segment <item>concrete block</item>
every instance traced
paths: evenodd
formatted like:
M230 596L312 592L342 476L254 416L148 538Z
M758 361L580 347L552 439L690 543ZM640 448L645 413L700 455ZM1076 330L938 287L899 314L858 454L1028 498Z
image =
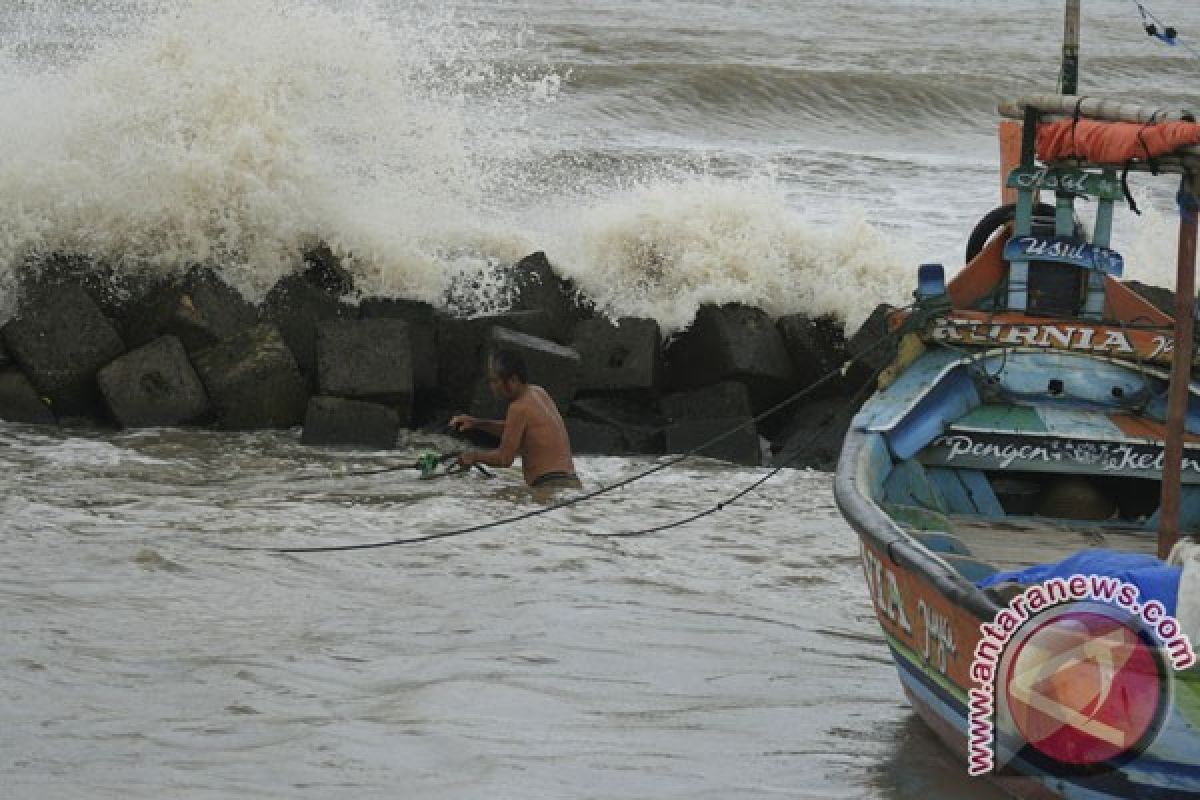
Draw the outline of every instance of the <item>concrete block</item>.
M347 270L338 257L326 243L322 242L304 252L304 261L305 267L302 273L304 279L312 285L335 297L343 297L354 291L354 282L352 274Z
M570 417L580 421L603 426L615 432L619 442L618 449L609 451L613 453L659 454L665 451L664 431L669 422L653 406L627 396L611 395L594 395L574 398L569 412Z
M411 414L413 391L412 355L407 323L400 319L332 320L320 322L317 328L317 359L319 392L323 395L373 401L394 408L406 424Z
M847 340L846 350L849 356L857 360L851 369L847 386L848 390L859 387L877 371L887 366L894 359L896 352L896 341L894 335L889 331L888 320L894 308L887 304L879 304L854 335Z
M434 308L429 304L413 300L394 298L367 298L360 303L359 312L360 319L401 319L408 325L408 336L412 352L413 387L417 390L436 389L438 382L437 318Z
M749 466L760 466L762 462L762 452L759 438L752 419L748 417L734 418L686 419L675 422L666 429L666 451L675 454L685 453L737 427L737 432L696 455Z
M207 412L209 406L207 395L179 339L173 336L164 336L114 360L98 373L97 380L113 417L125 428L179 425L194 420Z
M261 324L237 334L215 346L195 354L192 360L209 396L220 426L228 429L287 428L301 423L305 414L308 398L307 384L279 330L272 325Z
M834 397L811 402L788 410L786 424L772 440L775 453L772 460L773 466L788 466L794 468L811 468L832 471L835 467L851 420L856 409L848 406L848 397Z
M84 290L105 316L112 320L121 319L132 305L161 282L157 277L129 272L114 265L86 255L57 252L33 258L16 266L16 293L19 310L40 306L48 296L57 294L68 288L78 288Z
M490 330L498 326L542 338L549 338L550 322L547 313L539 311L525 311L470 318L457 318L441 315L437 321L438 363L438 384L446 402L452 408L461 409L469 407L475 398L477 387L484 381Z
M691 327L667 347L667 358L670 384L675 388L688 389L726 380L736 380L747 385L756 411L764 410L792 393L798 386L796 373L781 337L768 315L762 310L738 304L708 305L701 307Z
M302 443L309 445L346 445L374 449L391 449L395 447L401 426L400 415L392 408L379 404L336 397L317 396L310 399L305 416Z
M846 345L843 324L834 317L826 315L813 318L805 314L792 314L778 318L776 325L796 371L799 387L804 388L819 380L840 367L847 359ZM822 385L812 397L828 397L840 392L842 381L838 377Z
M1175 292L1170 289L1142 283L1135 280L1122 281L1127 288L1132 290L1142 298L1167 315L1175 317Z
M638 391L652 397L659 387L662 360L660 328L654 319L622 318L615 325L606 318L598 317L577 323L572 334L571 346L581 355L579 391Z
M261 316L262 320L273 324L281 334L302 373L308 378L310 387L316 387L316 325L322 321L352 317L351 309L340 302L337 297L312 283L302 274L293 274L281 279L268 294L263 304Z
M0 419L10 422L43 425L53 425L58 424L55 417L26 376L16 367L2 367L0 371Z
M580 320L590 318L593 313L591 306L581 295L572 281L561 276L549 262L544 252L539 251L524 258L512 267L512 275L514 294L513 311L536 310L546 313L550 321L550 328L545 337L560 343L568 343L574 327Z
M620 455L627 452L624 437L619 429L610 425L580 419L572 416L564 418L573 454Z
M129 347L138 347L165 335L176 336L188 354L209 347L257 323L257 309L209 269L196 269L187 275L158 287L134 305L120 323L124 337Z
M65 285L58 291L37 297L2 329L7 348L41 395L48 399L56 416L89 416L103 413L103 407L95 376L97 371L125 351L124 345L119 335L89 295L79 286Z
M661 398L660 404L664 414L672 420L753 417L753 406L748 389L742 384L732 380L689 391L673 393Z
M524 357L530 383L542 386L558 406L560 413L565 413L575 395L580 359L579 354L574 350L545 339L500 327L494 327L490 330L488 345L480 369L482 375L486 370L486 366L493 353L503 349L511 350ZM503 418L506 412L506 404L493 396L485 381L481 380L476 386L471 408L472 415L487 418Z

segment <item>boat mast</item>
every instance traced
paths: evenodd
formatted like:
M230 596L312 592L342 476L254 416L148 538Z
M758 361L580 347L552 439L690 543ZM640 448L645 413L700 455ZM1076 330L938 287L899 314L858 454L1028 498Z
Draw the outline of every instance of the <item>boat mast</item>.
M1175 339L1168 399L1168 413L1161 493L1160 524L1158 540L1158 556L1166 559L1179 538L1182 468L1186 422L1189 401L1190 375L1193 352L1198 193L1200 189L1200 178L1185 171L1178 196L1180 219L1178 244L1175 304Z
M1078 90L1078 82L1080 23L1080 0L1066 0L1062 54L1062 64L1059 83L1060 93L1066 95L1076 95Z

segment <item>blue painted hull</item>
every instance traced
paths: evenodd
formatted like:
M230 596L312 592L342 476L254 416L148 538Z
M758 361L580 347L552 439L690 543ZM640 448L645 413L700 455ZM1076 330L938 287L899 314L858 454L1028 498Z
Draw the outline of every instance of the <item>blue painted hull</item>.
M913 363L891 390L878 393L860 412L846 440L834 488L838 505L861 539L868 587L906 694L921 717L961 759L965 773L968 761L968 693L975 685L969 670L981 623L993 621L1001 608L975 584L989 567L953 549L954 536L936 533L923 537L909 522L897 524L897 506L951 520L955 513L987 518L995 498L980 503L982 472L964 467L971 479L955 483L936 470L953 473L958 464L923 467L919 461L946 429L977 411L983 403L952 354L933 350ZM988 778L1014 797L1107 800L1114 798L1200 798L1200 668L1172 675L1172 702L1159 735L1143 754L1081 775L1027 747ZM1067 407L1056 398L1046 398L1044 415L1036 417L1038 400L1029 390L1063 375L1062 359L1034 356L1024 363L1009 354L1007 386L1022 393L1021 418L1044 424L1048 435L1053 425L1096 419L1089 436L1107 436L1104 415L1119 408L1120 395L1134 396L1154 377L1125 366L1102 362L1089 374L1087 363L1068 363L1076 372L1066 378L1077 382L1077 398ZM939 664L918 610L937 615L956 643L957 653L946 663ZM973 506L949 509L943 506L966 502ZM1039 374L1048 365L1056 370Z

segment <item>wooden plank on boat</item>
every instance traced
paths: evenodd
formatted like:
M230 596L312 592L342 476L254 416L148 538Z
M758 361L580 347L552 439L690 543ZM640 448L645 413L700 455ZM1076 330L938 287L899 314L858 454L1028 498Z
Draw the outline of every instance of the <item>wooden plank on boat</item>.
M1066 436L1085 437L1103 440L1120 440L1125 438L1124 432L1107 414L1064 407L1041 406L1035 410L1042 420L1048 433Z
M994 565L1004 571L1023 569L1036 564L1057 562L1082 550L1100 547L1136 553L1153 554L1156 546L1153 531L1102 526L1081 526L1034 518L1008 518L1002 521L952 516L950 520L951 532L969 547L976 558Z
M1016 99L1001 102L998 106L999 115L1013 119L1023 119L1025 107L1030 106L1045 114L1074 117L1077 107L1081 118L1115 122L1128 122L1146 124L1158 121L1184 121L1184 111L1169 111L1159 106L1148 106L1097 97L1082 97L1074 95L1046 94L1033 94Z
M1054 168L1042 166L1016 168L1008 176L1006 186L1013 189L1044 189L1048 191L1065 191L1073 194L1084 195L1104 200L1121 200L1124 196L1120 183L1106 174L1067 168Z
M922 336L928 342L978 346L1010 346L1061 350L1138 361L1170 363L1174 345L1174 336L1170 329L1118 327L1075 320L1068 322L1032 318L1022 314L955 310L951 316L939 320L930 326Z
M1106 440L1086 437L1042 434L1026 435L998 432L965 431L953 428L937 438L919 456L925 466L942 466L997 471L1018 471L1085 474L1159 479L1164 461L1163 443L1128 440ZM1185 452L1183 479L1186 483L1200 484L1200 445L1189 445Z
M1023 261L1040 261L1067 264L1119 277L1123 274L1124 266L1123 257L1114 250L1089 243L1063 237L1030 236L1015 236L1009 239L1005 246L1003 257L1010 262Z
M987 517L1003 517L1005 513L984 474L975 470L930 467L926 471L929 481L942 493L947 513L960 514L981 515Z
M965 359L962 355L947 349L940 349L927 353L909 367L891 386L872 395L854 418L853 427L864 430L886 430L909 410L956 365Z
M960 430L1006 431L1017 433L1045 433L1046 427L1037 409L1029 406L1001 405L989 405L980 406L958 420L954 427Z

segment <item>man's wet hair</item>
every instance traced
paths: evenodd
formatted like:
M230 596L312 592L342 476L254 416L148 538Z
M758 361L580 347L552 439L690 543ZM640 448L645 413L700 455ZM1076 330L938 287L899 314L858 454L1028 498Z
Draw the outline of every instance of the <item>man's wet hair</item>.
M502 380L506 381L513 377L517 377L521 383L528 383L528 376L526 364L523 358L516 352L506 349L495 352L492 357L492 368L496 375Z

